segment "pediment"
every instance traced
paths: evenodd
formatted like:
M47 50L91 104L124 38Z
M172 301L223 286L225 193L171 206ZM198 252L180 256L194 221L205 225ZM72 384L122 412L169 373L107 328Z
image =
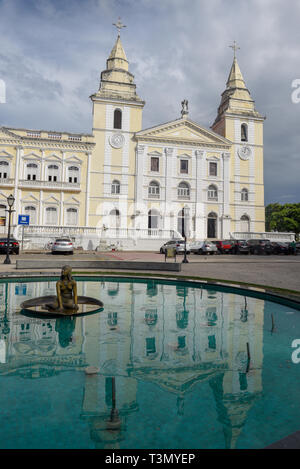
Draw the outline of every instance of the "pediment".
M33 152L29 153L23 156L23 159L27 160L28 159L33 160L31 159L35 160L34 159L40 160L42 159L41 156Z
M68 157L64 160L68 163L73 163L82 164L82 160L76 156L74 155Z
M73 204L71 205L77 204L75 205L80 205L80 201L76 198L73 196L64 201L64 204L67 205Z
M0 157L5 158L13 158L13 155L4 150L0 150Z
M36 197L31 193L30 193L26 196L27 197L22 199L22 203L27 203L32 202L39 203L39 199Z
M204 145L213 146L213 145L220 146L231 146L232 143L228 140L209 129L207 129L188 119L179 119L174 121L137 132L135 135L138 140L150 140L164 142L185 143L195 145Z
M54 203L56 204L61 203L59 202L61 201L54 196L53 195L49 196L46 200L45 198L44 201L46 203Z

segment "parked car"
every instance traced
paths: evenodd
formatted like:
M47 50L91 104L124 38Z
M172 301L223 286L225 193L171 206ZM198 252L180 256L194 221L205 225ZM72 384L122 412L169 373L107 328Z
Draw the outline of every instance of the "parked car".
M250 250L249 246L246 240L234 240L232 248L232 253L237 254L249 254Z
M205 240L206 241L196 241L191 244L190 247L191 252L195 254L209 254L213 255L218 253L218 249L216 245L213 242Z
M247 241L247 242L250 249L250 254L265 254L269 255L272 254L273 250L270 240L264 239L251 239Z
M213 243L217 246L219 253L223 254L227 254L232 252L233 245L234 241L232 240L219 240L215 241L212 241L212 244Z
M184 253L185 245L185 244L184 240L180 239L173 239L164 244L160 249L160 253L165 254L167 248L175 248L177 254L182 253ZM189 243L186 243L186 251L188 255L190 252L190 247Z
M300 253L300 242L297 242L296 245L296 253Z
M275 254L283 254L288 255L290 252L288 243L278 242L271 242L272 249L272 253Z
M9 253L12 254L19 254L19 243L15 238L11 238L10 236L9 243ZM7 237L5 238L0 238L0 253L2 254L6 254L7 252L7 243L8 239Z
M69 238L59 238L55 240L55 241L52 245L51 250L52 254L61 253L69 254L73 254L73 249L74 249L72 240Z

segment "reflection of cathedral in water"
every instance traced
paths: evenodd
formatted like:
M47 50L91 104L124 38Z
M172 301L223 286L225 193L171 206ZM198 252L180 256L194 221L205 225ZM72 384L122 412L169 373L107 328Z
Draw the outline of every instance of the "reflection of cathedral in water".
M118 447L121 441L126 439L126 421L128 416L139 411L138 382L154 383L177 398L177 415L185 415L185 400L196 384L207 381L215 402L218 420L222 424L226 447L234 447L253 402L262 390L261 378L263 354L263 302L257 299L181 285L161 284L154 281L135 283L102 282L78 283L79 293L101 299L104 304L104 311L99 314L71 319L31 319L18 314L18 306L24 299L54 293L55 283L0 284L0 375L16 373L24 377L39 378L74 369L83 373L87 366L96 366L101 371L95 376L86 375L81 416L89 422L92 438L98 447Z

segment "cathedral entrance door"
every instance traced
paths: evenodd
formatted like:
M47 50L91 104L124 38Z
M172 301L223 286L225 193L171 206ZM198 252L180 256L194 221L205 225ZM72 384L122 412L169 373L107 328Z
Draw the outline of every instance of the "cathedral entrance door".
M207 238L216 238L217 236L217 218L216 214L212 213L211 212L208 216L207 223Z

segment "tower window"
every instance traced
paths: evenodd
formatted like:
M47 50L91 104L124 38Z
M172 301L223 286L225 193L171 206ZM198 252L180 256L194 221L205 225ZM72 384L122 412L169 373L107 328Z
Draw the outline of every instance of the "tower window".
M241 127L241 141L247 142L248 140L248 129L247 124L242 124Z
M248 190L245 188L243 188L241 192L241 201L248 201L249 199Z
M122 111L118 109L117 108L114 112L114 129L121 129L122 127Z

